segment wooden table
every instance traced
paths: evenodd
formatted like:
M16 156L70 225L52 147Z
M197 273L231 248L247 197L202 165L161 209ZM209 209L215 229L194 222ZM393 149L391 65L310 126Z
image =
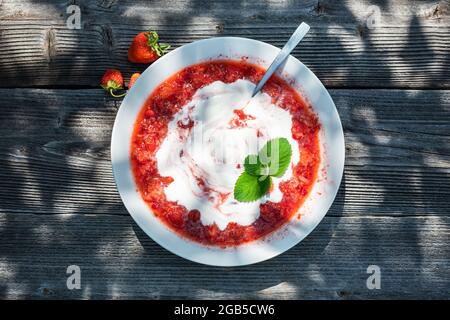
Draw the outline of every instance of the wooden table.
M173 0L145 1L60 1L2 0L0 7L0 298L317 298L342 299L367 298L449 298L450 280L450 1L387 0L355 1L316 0L312 1ZM198 39L227 35L250 37L281 47L301 20L313 27L294 54L318 76L329 89L339 111L345 131L347 157L343 182L334 205L316 230L300 244L277 258L251 266L235 268L215 268L192 263L167 252L149 238L138 228L121 203L112 175L109 150L111 131L120 100L113 100L99 88L99 79L107 67L120 68L127 76L143 68L127 62L126 53L132 37L140 31L153 28L175 48ZM72 2L81 8L81 29L68 29L66 8ZM68 265L78 265L81 269L81 289L69 290L66 286ZM378 265L381 270L381 289L369 290L366 285L368 265Z

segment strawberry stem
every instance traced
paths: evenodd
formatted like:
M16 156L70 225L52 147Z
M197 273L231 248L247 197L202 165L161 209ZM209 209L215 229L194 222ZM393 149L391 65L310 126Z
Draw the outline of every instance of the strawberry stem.
M146 33L147 39L147 43L150 48L154 51L155 51L158 56L161 56L165 54L170 47L170 45L168 44L162 43L158 43L159 39L159 35L154 31L149 31Z
M112 96L116 98L120 98L124 97L127 93L125 90L124 92L120 94L116 94L114 93L114 89L112 88L108 90L110 91L109 92L111 95Z

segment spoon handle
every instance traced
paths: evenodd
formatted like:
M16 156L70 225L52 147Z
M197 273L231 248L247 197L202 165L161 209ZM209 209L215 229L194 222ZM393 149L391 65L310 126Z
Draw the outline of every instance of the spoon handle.
M252 97L254 97L261 89L267 81L275 71L284 61L289 55L292 51L303 38L309 30L310 26L306 23L302 22L281 50L267 70L263 77L257 85L254 90Z

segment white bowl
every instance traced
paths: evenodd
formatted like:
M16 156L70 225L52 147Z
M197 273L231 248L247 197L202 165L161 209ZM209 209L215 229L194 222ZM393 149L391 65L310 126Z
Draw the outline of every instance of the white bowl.
M321 124L320 136L321 160L318 178L308 198L299 210L302 219L297 219L296 215L280 229L261 239L232 248L223 248L207 246L182 238L167 227L154 215L139 193L132 174L130 159L130 149L134 123L144 103L156 86L173 74L190 65L204 61L220 58L237 59L248 56L248 61L267 68L280 49L266 43L250 39L233 37L221 37L197 41L179 48L162 57L145 70L125 98L117 114L112 134L111 149L111 158L115 180L123 202L133 218L146 234L166 249L184 258L203 264L221 266L235 266L253 264L277 256L300 242L318 225L330 207L337 193L343 173L345 152L342 126L335 106L328 92L316 76L296 58L290 56L278 72L281 77L289 81L293 80L294 85L309 102L318 116Z

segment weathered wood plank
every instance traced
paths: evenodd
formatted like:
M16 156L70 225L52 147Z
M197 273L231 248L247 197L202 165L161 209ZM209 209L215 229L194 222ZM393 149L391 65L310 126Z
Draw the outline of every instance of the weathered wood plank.
M377 87L450 88L449 74L450 70L450 16L449 1L398 1L388 6L384 0L373 1L369 4L359 1L258 1L254 2L238 1L155 1L150 4L145 1L79 1L82 14L82 30L69 30L66 25L68 1L45 1L35 2L11 0L2 2L0 6L0 87L57 86L97 86L100 77L107 67L118 67L128 75L145 67L127 63L126 52L132 38L139 31L154 28L160 31L162 38L172 44L174 48L198 39L226 35L250 37L280 46L286 41L298 22L304 20L312 25L312 30L294 53L322 79L326 85L336 87ZM374 5L381 10L374 29L366 27L373 17L374 7L369 6Z
M54 90L0 89L0 114L0 196L0 212L57 213L105 213L126 215L115 187L109 157L110 136L119 100L113 100L100 90ZM333 216L374 215L448 215L450 190L450 90L330 90L341 115L346 139L346 168L343 182L336 203L329 214Z
M314 232L300 244L277 258L251 266L234 268L220 268L204 266L187 261L164 250L147 237L132 221L130 216L92 215L48 215L0 214L0 298L216 298L220 299L239 298L265 298L282 299L293 298L314 299L321 298L338 299L361 298L436 298L447 299L450 288L449 257L450 217L406 217L401 218L381 217L371 218L349 217L326 217ZM70 291L66 287L66 267L74 264L81 268L81 290ZM368 290L366 286L368 265L378 265L381 269L381 290Z
M109 158L110 133L119 102L109 99L99 90L52 90L0 89L0 275L0 298L312 298L447 298L450 287L449 259L450 221L449 213L450 143L450 90L331 90L344 125L347 153L345 175L338 197L324 221L305 241L280 257L254 266L230 269L207 267L188 262L165 251L144 235L126 212L115 189ZM133 35L150 27L158 29L162 37L176 47L205 37L227 35L250 37L281 46L300 21L305 20L314 27L295 54L330 87L369 87L450 88L450 18L449 1L357 1L208 1L204 0L134 1L76 1L82 8L82 30L70 30L65 27L67 0L48 1L0 0L0 87L58 86L97 86L99 77L107 67L119 67L127 74L143 68L126 62L126 51ZM66 267L73 263L82 268L82 290L69 291L66 287ZM382 272L382 290L366 289L366 267L372 264L380 265ZM374 29L366 27L373 9L376 4L381 14Z

